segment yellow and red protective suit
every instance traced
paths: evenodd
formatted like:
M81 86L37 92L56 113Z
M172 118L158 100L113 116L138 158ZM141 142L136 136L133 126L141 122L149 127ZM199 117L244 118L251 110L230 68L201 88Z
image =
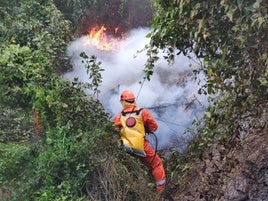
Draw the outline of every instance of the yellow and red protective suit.
M137 156L143 164L144 164L150 169L155 181L157 191L161 191L165 186L166 180L166 177L164 167L161 159L157 153L155 151L150 145L149 141L146 138L144 141L144 151L146 155L145 157ZM140 114L142 118L145 129L147 133L150 133L156 131L158 127L158 125L154 118L151 115L148 110L144 109L142 109ZM121 100L122 105L123 105L123 109L121 113L114 117L113 121L114 121L115 126L119 127L119 129L122 125L120 121L121 115L122 117L122 112L125 113L130 113L134 112L139 111L139 109L136 105L135 102L131 104L126 104L122 103L125 100Z

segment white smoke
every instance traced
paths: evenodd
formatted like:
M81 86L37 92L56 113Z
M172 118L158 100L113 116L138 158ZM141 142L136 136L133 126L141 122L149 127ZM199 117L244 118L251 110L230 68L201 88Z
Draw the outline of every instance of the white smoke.
M120 45L121 49L115 52L109 51L104 52L97 50L94 46L85 45L86 36L77 39L71 43L67 50L74 70L63 75L64 79L73 80L75 77L84 82L90 82L84 65L80 56L80 52L84 52L89 56L93 55L97 56L97 60L101 62L101 66L104 70L102 73L102 83L98 97L100 101L108 112L113 116L121 111L121 105L119 99L121 92L126 89L132 90L137 96L137 103L140 108L147 108L157 120L159 124L159 128L156 132L158 144L158 150L174 146L179 151L184 150L188 140L193 136L185 135L186 128L190 127L193 120L201 117L207 103L207 97L198 94L197 92L200 87L197 80L205 80L204 76L200 75L199 79L195 80L192 73L193 68L200 68L192 54L191 58L184 56L179 56L175 59L175 63L171 66L162 57L157 63L150 81L145 81L142 85L144 74L143 70L147 59L146 52L136 52L143 49L150 40L146 36L150 29L141 28L130 31L125 39L120 41ZM154 146L156 140L151 136L147 137Z

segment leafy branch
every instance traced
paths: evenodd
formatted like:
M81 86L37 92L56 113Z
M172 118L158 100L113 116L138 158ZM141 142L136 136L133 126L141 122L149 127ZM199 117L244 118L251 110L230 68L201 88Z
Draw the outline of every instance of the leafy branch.
M105 70L100 67L101 63L100 61L97 61L97 57L95 55L91 55L90 57L84 52L82 52L79 56L83 58L82 63L84 63L85 67L87 70L87 74L89 74L89 78L91 81L87 87L93 91L93 95L96 95L98 99L98 95L100 91L99 88L101 86L102 80L101 72Z

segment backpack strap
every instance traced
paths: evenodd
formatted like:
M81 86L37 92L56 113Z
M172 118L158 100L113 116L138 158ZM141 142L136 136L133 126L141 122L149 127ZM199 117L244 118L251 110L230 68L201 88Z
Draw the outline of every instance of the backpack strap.
M143 109L143 108L138 109L140 110L134 111L125 112L123 111L121 112L122 116L126 116L128 114L132 113L136 113L136 115L139 115L140 113Z

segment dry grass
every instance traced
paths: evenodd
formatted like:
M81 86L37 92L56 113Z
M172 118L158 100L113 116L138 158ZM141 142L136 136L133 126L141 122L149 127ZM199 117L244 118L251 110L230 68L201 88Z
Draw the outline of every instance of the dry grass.
M143 167L139 163L138 159L134 158L129 158L125 166L120 161L119 163L115 157L111 157L97 169L95 171L91 178L92 184L87 187L88 200L93 201L117 201L142 200L146 201L155 200L156 193L149 188L148 185L150 177L146 174L147 170Z

